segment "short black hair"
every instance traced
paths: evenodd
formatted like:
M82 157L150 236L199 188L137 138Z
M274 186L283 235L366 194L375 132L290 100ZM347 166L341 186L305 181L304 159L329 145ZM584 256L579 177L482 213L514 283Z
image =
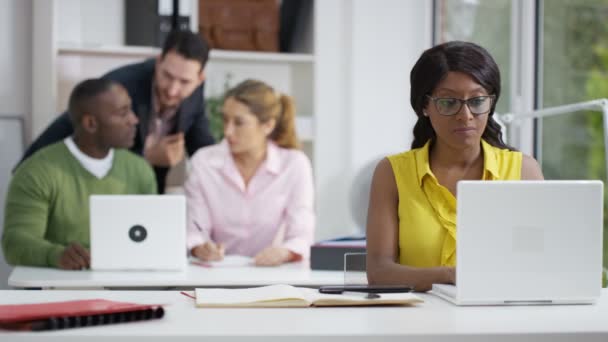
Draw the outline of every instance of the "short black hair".
M168 52L173 51L187 59L197 60L201 65L202 70L205 66L209 56L209 47L206 41L198 34L188 30L175 30L170 32L165 41L162 49L161 58L163 58Z
M93 106L93 100L99 95L109 90L112 86L118 84L114 81L103 78L96 78L94 79L87 79L77 84L71 93L68 105L68 113L74 127L79 127L82 116L86 113L90 111Z

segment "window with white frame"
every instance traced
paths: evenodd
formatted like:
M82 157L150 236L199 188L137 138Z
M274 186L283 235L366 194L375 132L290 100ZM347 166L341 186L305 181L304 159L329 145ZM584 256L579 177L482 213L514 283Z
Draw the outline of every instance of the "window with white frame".
M608 0L539 0L533 1L511 0L435 0L435 44L453 40L463 40L475 42L487 48L497 61L501 71L503 93L497 107L497 112L518 112L563 105L608 97L608 11ZM534 120L535 129L519 132L518 139L509 143L526 151L532 152L541 164L546 179L600 179L607 183L604 135L602 113L597 112L577 112ZM604 269L608 266L608 200L605 199L604 248ZM529 107L513 106L523 101L518 96L528 100ZM534 142L534 149L527 148L526 141ZM517 25L527 20L534 22L530 25ZM528 45L519 43L526 40L532 43Z
M608 0L552 0L540 2L539 24L540 31L539 86L539 101L543 108L608 97L608 20ZM542 164L544 174L547 179L600 179L606 181L606 162L602 112L592 111L567 114L539 120L536 132L539 160ZM608 237L607 210L608 202L605 197L604 248L604 268L608 267Z

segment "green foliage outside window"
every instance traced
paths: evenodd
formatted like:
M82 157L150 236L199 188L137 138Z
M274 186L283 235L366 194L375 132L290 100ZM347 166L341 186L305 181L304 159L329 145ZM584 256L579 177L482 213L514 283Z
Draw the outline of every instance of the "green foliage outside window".
M553 0L544 2L543 33L543 86L542 101L543 107L548 107L608 97L608 23L605 19L608 14L608 0ZM543 171L547 179L601 179L607 184L604 134L602 113L595 111L584 113L576 113L542 120L542 153ZM604 222L603 261L604 269L608 268L608 197L604 198ZM602 284L606 287L606 272L604 272ZM608 191L604 191L606 197Z
M603 118L601 113L588 113L586 117L588 131L592 141L588 159L588 165L589 173L591 178L602 179L607 183L606 178L605 148L604 138ZM587 80L586 87L587 94L589 99L608 98L608 37L598 43L593 50L594 54L597 58L597 63L590 72ZM604 213L604 248L603 260L604 268L608 267L608 232L605 227L608 227L608 212L607 207L608 203L608 193L604 192L604 200L605 204ZM607 285L607 275L604 271L603 284L605 288Z
M210 124L210 130L212 135L217 142L221 141L223 137L223 124L221 114L221 109L223 101L223 96L213 96L205 99L206 109Z
M205 99L205 106L208 117L210 124L210 130L212 135L217 143L223 139L223 128L222 107L224 98L224 94L230 87L231 80L233 75L229 73L225 75L223 87L223 91L221 95L210 96Z

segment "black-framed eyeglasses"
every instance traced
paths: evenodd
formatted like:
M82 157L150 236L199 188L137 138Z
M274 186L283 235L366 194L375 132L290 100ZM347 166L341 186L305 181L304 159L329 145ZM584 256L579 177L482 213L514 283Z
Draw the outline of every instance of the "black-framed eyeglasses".
M459 113L462 107L465 103L472 114L477 115L487 114L491 109L495 99L495 95L478 96L464 100L463 99L453 98L433 97L429 95L426 95L433 103L438 113L445 116L451 116Z

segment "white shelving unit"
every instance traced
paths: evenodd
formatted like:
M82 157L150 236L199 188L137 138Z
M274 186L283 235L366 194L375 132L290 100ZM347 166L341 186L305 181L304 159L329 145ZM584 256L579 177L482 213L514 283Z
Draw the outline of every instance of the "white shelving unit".
M230 50L212 50L211 57L221 60L231 60L245 62L253 62L258 61L262 62L297 63L314 63L314 55L310 54L292 53L283 53L261 52L232 51Z
M313 91L312 76L314 64L314 56L309 54L295 54L212 50L206 70L207 78L205 89L207 97L221 95L224 91L224 85L228 78L230 87L247 78L254 78L262 80L273 86L277 90L294 97L298 108L297 127L298 134L311 158L312 150L311 144L314 140L314 121L312 96ZM69 95L75 84L85 78L99 76L119 66L140 61L147 58L154 58L160 53L160 49L151 47L121 46L78 46L71 44L63 44L58 47L57 60L57 89L58 93L56 108L57 113L65 110Z
M266 62L289 63L314 63L314 55L310 54L294 53L253 52L247 51L225 50L219 50L215 49L210 52L210 59L240 62ZM94 44L85 44L81 45L66 43L61 43L58 48L59 54L86 55L90 55L99 56L103 55L112 56L132 56L149 57L156 56L161 50L155 47L135 46L110 46Z

